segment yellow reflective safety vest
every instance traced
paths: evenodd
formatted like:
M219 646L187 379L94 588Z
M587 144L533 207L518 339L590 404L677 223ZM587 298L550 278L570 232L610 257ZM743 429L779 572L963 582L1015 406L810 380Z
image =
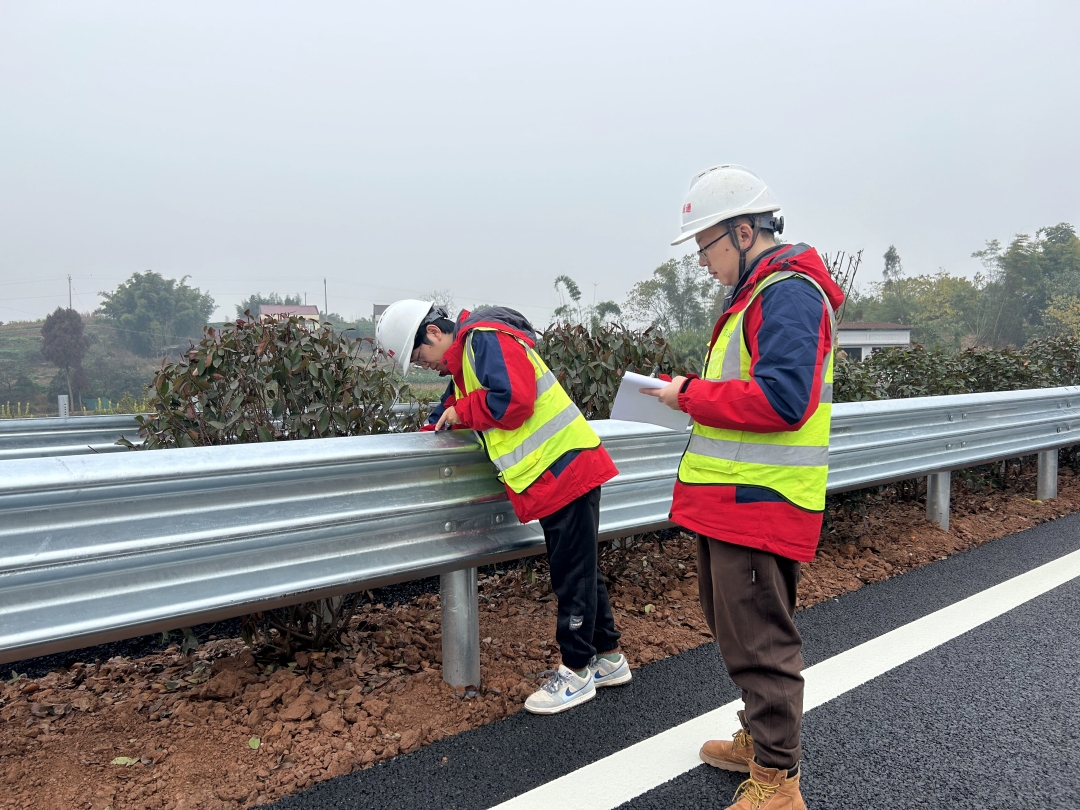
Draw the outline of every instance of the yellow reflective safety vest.
M533 413L519 428L512 430L493 428L480 432L488 454L498 471L499 478L516 493L521 493L566 452L594 448L600 445L600 439L535 350L511 332L487 327L473 327L467 336L462 365L462 373L466 390L461 393L455 382L456 396L460 397L478 390L484 390L475 373L475 355L472 345L473 333L477 331L502 331L522 344L534 369L537 393Z
M763 433L716 428L694 423L690 440L680 464L678 475L680 481L689 484L735 485L763 487L774 491L791 503L805 510L819 512L824 511L827 477L833 379L833 361L835 342L835 315L827 295L817 282L798 272L782 270L765 276L757 282L742 310L732 314L724 324L706 359L702 377L708 381L750 380L751 357L743 335L744 316L752 301L771 285L792 277L803 278L819 291L829 314L833 337L824 365L820 404L799 430Z

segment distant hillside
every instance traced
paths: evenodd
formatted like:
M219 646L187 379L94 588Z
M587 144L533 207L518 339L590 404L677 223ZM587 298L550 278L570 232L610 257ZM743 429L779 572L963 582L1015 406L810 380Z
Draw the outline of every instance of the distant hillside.
M0 325L0 407L8 406L17 414L19 404L36 416L57 415L57 395L68 393L63 370L48 363L41 356L41 329L43 321L13 322ZM160 359L139 357L115 344L115 330L100 318L85 318L85 333L92 341L83 364L90 381L89 390L83 394L83 405L88 411L97 408L99 398L103 406L115 405L125 396L142 398L144 389L160 365Z

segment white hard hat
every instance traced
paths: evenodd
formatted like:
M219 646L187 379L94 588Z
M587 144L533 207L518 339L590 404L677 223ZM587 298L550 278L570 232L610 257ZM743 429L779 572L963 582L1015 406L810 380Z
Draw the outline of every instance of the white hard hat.
M403 376L407 374L417 332L433 306L433 302L413 299L404 299L395 302L387 307L382 314L376 326L376 343L379 349L391 358L398 370Z
M782 208L765 183L753 172L745 167L731 164L724 164L709 168L694 177L682 209L682 222L680 235L670 244L678 245L717 223L739 216L774 212Z

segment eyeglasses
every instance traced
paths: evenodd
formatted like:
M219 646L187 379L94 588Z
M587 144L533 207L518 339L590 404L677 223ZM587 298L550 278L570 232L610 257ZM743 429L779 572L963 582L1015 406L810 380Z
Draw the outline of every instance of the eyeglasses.
M730 235L730 231L726 231L721 235L697 251L697 254L700 260L708 264L708 260L704 252L724 238Z

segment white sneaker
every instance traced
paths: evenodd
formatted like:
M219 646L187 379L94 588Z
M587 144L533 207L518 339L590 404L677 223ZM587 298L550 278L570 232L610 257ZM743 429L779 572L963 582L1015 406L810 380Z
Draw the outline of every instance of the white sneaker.
M596 688L626 684L633 678L625 655L620 653L617 661L613 662L596 655L589 664L589 668L593 676L593 682Z
M551 675L547 682L526 700L524 709L535 714L555 714L592 699L596 695L591 669L588 669L584 678L578 676L564 665L560 665L558 670L541 673Z

